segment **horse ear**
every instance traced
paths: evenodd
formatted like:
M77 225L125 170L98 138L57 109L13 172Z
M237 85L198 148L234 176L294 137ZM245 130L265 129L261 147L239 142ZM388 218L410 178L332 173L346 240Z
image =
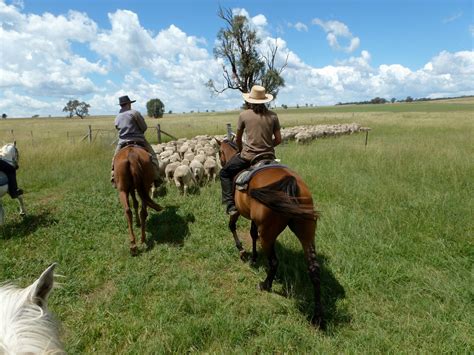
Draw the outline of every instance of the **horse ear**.
M221 141L216 138L215 139L216 141L219 146L221 145Z
M16 148L16 140L14 140L13 144Z
M54 283L54 270L57 264L58 263L54 263L48 267L35 282L31 285L30 298L33 302L42 307L46 306L49 294L53 287Z

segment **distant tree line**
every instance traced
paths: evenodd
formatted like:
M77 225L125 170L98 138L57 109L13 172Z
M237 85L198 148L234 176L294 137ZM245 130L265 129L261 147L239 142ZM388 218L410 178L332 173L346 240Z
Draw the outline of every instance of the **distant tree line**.
M401 99L397 100L396 98L392 98L388 100L384 98L376 97L368 101L346 102L342 103L342 102L337 103L336 105L351 105L374 104L384 104L389 102L393 103L398 102L402 103L403 102L408 102L431 101L461 98L470 97L472 97L468 95L465 95L461 96L453 97L431 98L415 98L415 99L408 95L405 99Z

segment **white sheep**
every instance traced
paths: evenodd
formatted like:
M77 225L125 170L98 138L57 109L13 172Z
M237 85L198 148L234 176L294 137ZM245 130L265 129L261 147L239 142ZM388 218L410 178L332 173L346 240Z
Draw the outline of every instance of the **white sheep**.
M175 169L173 178L176 186L181 192L182 194L186 195L189 188L189 187L193 186L197 186L197 183L193 175L190 167L186 165L180 165Z
M199 161L195 159L191 161L189 165L193 174L194 177L198 185L199 184L201 186L203 182L204 174L204 168L203 164Z
M197 154L194 158L194 160L198 160L201 164L204 164L205 160L206 162L207 156L204 154Z
M165 171L165 177L168 182L169 182L174 179L173 178L174 173L177 167L181 165L181 163L179 162L171 162L166 166Z
M215 182L218 171L218 166L215 159L211 157L208 157L205 161L203 165L204 169L204 174L206 177L208 182L212 180L213 181Z

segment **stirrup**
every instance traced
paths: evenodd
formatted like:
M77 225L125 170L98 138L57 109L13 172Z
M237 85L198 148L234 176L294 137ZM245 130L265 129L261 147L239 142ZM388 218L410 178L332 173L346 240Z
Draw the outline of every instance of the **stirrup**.
M227 208L227 214L229 214L229 216L233 216L239 213L235 206L236 205L232 205Z

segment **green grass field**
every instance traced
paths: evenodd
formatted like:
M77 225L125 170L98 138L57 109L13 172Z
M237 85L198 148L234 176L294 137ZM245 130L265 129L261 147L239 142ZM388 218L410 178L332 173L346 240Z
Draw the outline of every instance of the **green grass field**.
M280 265L272 293L260 292L256 286L265 276L266 261L261 256L256 268L241 262L227 226L227 219L220 201L220 186L215 184L202 188L199 193L184 198L172 187L157 201L167 208L161 213L150 212L147 227L151 248L133 259L129 254L126 222L116 192L108 182L113 136L98 136L93 145L66 136L82 136L88 127L113 130L113 117L94 117L83 120L57 119L28 119L0 121L0 140L11 141L12 128L22 157L18 176L29 214L24 220L18 216L16 203L5 196L6 224L0 228L0 280L13 280L21 286L29 285L51 262L58 262L61 286L53 291L48 305L61 322L66 349L70 353L251 353L471 353L474 349L473 229L474 154L474 103L448 101L427 103L278 110L282 125L356 122L372 128L365 148L365 134L318 140L303 146L292 143L279 146L276 154L308 183L322 215L317 230L318 257L322 265L323 298L328 326L325 332L314 330L307 321L312 314L311 289L301 248L293 235L287 230L279 237L277 249ZM164 130L179 137L203 134L224 134L226 122L237 123L237 112L211 114L171 115L158 121L148 120L149 127L159 122ZM248 220L239 220L239 230L249 251ZM151 129L147 136L154 143L157 135Z

